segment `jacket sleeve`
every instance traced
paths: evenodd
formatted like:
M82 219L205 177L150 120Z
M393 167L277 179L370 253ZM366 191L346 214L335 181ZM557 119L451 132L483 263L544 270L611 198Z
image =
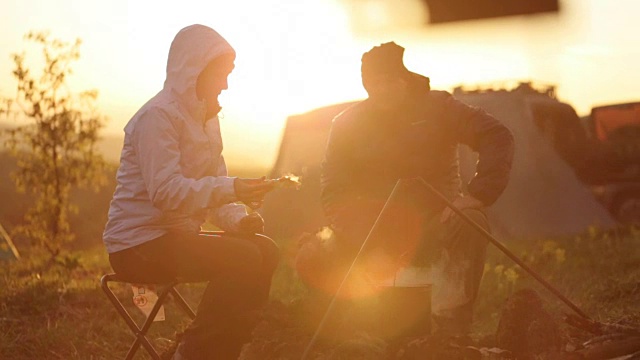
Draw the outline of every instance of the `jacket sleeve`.
M480 108L469 106L457 100L448 93L442 91L440 95L445 105L445 112L449 115L454 126L452 130L458 141L471 147L479 156L475 175L468 184L468 190L469 194L480 200L488 206L494 203L502 193L508 184L514 153L514 139L510 130L495 118Z
M239 221L247 215L246 207L242 204L230 203L209 209L207 221L225 231L239 231ZM219 165L217 171L217 177L228 177L228 172L225 161L223 156L221 154L219 161Z
M165 211L180 211L190 214L210 208L236 201L233 183L235 179L225 176L206 176L199 179L188 178L182 175L180 161L181 156L179 143L180 135L165 112L159 109L152 108L140 115L132 131L132 142L141 174L151 201L156 208Z

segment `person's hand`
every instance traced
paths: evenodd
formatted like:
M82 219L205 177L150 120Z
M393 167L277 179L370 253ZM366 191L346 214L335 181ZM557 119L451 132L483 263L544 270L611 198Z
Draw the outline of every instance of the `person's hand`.
M254 212L254 213L249 214L241 219L239 223L239 228L240 232L247 233L253 233L262 234L264 231L264 220L259 214Z
M254 179L236 178L234 182L234 188L237 199L253 209L256 209L262 206L266 193L274 189L275 185L273 182L266 181L264 177Z
M484 207L484 204L479 200L472 196L469 195L465 196L459 196L454 199L452 203L456 208L460 210L467 209L480 209ZM451 208L447 206L443 211L440 218L440 222L444 223L448 221L456 215L455 213Z

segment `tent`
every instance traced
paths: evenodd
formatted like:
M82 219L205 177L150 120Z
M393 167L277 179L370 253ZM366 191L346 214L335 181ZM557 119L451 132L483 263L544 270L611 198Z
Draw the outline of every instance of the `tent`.
M591 225L606 228L614 226L615 222L607 211L594 197L586 186L580 182L573 170L556 152L550 142L536 126L532 109L534 104L544 103L566 111L571 106L559 102L549 94L521 87L516 90L497 90L466 92L457 90L453 95L467 104L481 107L504 123L514 134L516 145L514 162L509 185L498 201L487 210L493 233L499 238L535 238L575 234L583 231ZM332 119L353 103L344 103L321 108L288 118L276 163L271 174L272 178L289 173L302 176L303 187L299 190L281 189L269 194L261 211L266 223L265 233L275 238L287 238L296 237L305 232L313 232L327 224L320 205L320 167ZM475 171L476 156L468 149L460 147L460 170L463 180L468 180Z

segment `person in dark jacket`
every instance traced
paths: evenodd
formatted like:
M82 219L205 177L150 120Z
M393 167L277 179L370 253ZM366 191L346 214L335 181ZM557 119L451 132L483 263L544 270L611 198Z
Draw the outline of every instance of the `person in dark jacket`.
M352 259L360 248L398 179L424 179L473 220L488 230L488 224L483 209L496 201L507 185L514 152L514 142L511 132L491 115L480 109L465 105L446 92L430 90L428 78L408 71L402 62L404 48L392 42L373 48L362 56L362 81L369 97L342 112L333 121L322 169L321 181L322 205L336 236L338 247ZM453 336L467 336L470 330L473 308L483 271L487 242L481 234L425 189L418 181L405 181L397 199L380 219L381 225L377 234L373 234L366 248L381 248L396 262L400 261L433 269L432 315L440 333ZM459 173L457 148L459 144L465 144L478 153L477 173L466 186L464 195Z

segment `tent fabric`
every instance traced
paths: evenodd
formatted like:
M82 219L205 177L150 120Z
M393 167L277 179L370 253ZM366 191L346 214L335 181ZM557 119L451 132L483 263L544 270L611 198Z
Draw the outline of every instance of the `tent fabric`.
M540 95L525 95L512 92L487 92L483 93L456 95L460 100L468 104L481 107L502 121L513 133L516 145L512 170L509 184L502 195L495 204L488 209L489 221L494 231L499 237L508 238L559 236L578 233L593 225L605 228L614 226L615 222L607 211L594 197L586 186L579 180L571 167L556 153L551 142L545 138L535 125L530 105L541 101L556 102L556 100ZM474 155L462 148L460 152L461 174L464 181L472 174L474 163Z

